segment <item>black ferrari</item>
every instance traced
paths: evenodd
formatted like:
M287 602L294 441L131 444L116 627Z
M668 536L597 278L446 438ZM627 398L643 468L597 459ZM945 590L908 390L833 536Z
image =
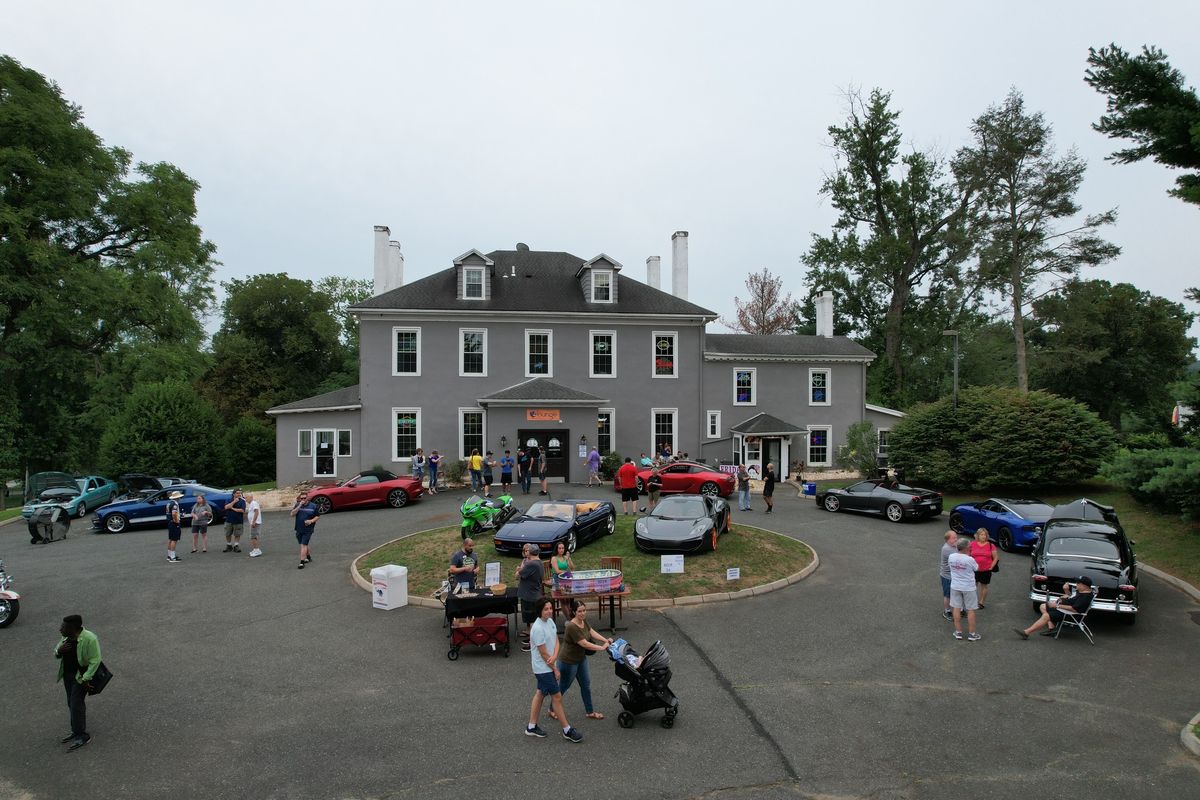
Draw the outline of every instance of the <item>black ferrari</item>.
M892 522L898 523L907 518L919 519L940 516L944 499L940 492L903 485L893 480L862 480L845 488L828 488L818 492L815 499L818 506L830 512L845 510L882 515Z
M493 542L498 552L520 555L524 544L536 544L545 557L553 554L558 542L564 542L568 552L574 552L577 547L615 532L616 508L610 501L568 500L546 500L533 503L525 513L507 522L495 536Z
M718 496L702 495L675 495L664 498L658 503L650 514L637 520L634 533L635 545L640 550L648 552L671 553L688 553L717 549L719 535L729 532L731 513L728 503Z

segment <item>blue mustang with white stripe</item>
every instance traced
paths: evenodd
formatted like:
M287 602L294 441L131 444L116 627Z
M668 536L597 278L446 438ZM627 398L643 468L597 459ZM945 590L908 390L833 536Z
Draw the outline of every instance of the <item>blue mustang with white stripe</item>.
M100 507L93 519L93 530L97 532L122 533L132 527L166 527L166 510L170 494L181 491L184 495L179 500L181 516L185 527L189 524L197 494L203 494L213 510L213 518L210 524L215 525L223 521L224 515L223 506L232 500L232 492L196 484L184 484L167 487L144 498L116 502Z

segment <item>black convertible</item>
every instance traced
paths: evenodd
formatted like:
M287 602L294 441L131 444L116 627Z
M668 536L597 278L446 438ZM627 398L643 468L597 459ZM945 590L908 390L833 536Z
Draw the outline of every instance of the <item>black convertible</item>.
M1096 596L1092 604L1093 610L1115 613L1124 623L1134 624L1138 613L1138 566L1131 542L1126 536L1114 509L1086 499L1056 506L1032 555L1030 599L1035 610L1050 597L1059 597L1065 584L1073 584L1079 576L1091 578Z
M535 502L525 513L507 522L494 538L494 544L498 552L520 555L524 544L536 544L545 557L552 555L558 542L564 542L568 552L574 552L576 548L588 542L613 533L615 529L616 511L611 501L560 500L550 501Z
M818 506L830 512L846 510L883 515L892 522L899 523L907 517L916 518L936 517L942 513L943 497L941 493L930 490L906 486L893 480L882 479L861 481L844 488L829 488L818 492L815 499Z
M731 513L727 502L718 496L702 495L677 495L664 498L658 503L650 514L637 520L634 537L637 548L642 551L666 553L687 553L717 549L719 535L729 531Z

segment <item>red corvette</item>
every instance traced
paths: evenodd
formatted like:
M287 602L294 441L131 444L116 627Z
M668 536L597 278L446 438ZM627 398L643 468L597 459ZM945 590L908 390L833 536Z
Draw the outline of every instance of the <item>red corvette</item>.
M309 491L309 500L316 505L319 514L325 514L333 510L340 510L372 505L388 505L398 509L423 496L420 481L410 477L402 477L385 470L367 470L334 486L316 487Z
M724 497L728 497L736 488L736 477L731 473L725 473L705 465L692 462L681 461L668 464L659 470L663 481L662 494L679 493L702 494ZM645 484L651 473L651 468L641 468L638 472L637 489L642 493L646 493ZM620 489L614 476L614 491Z

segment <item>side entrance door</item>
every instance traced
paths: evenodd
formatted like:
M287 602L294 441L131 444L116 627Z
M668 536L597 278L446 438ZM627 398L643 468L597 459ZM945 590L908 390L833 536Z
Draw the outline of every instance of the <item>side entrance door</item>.
M314 433L315 443L313 477L336 477L335 446L336 431L329 429L316 429Z
M566 482L569 477L570 452L569 454L570 430L563 428L552 429L518 429L519 442L525 447L535 446L546 454L546 473L548 478L559 478Z

